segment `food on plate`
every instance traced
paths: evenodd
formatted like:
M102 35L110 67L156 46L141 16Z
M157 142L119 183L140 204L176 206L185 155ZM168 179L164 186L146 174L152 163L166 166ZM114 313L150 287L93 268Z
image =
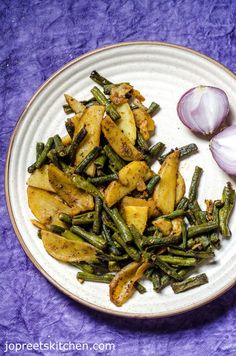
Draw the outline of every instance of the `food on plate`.
M155 123L154 114L160 110L159 105L153 102L146 108L145 99L140 92L127 82L113 83L94 70L89 77L102 87L91 88L92 98L80 101L69 94L65 94L66 103L63 107L65 114L69 115L65 123L66 134L61 138L57 133L44 143L40 142L36 144L36 160L28 169L30 175L27 181L28 205L35 218L31 220L33 225L38 228L38 234L47 253L55 259L68 263L78 269L77 278L80 283L86 281L110 284L110 301L119 307L128 301L137 290L140 294L147 292L141 281L151 281L154 291L158 293L169 284L175 293L179 293L209 282L205 274L189 277L197 265L214 257L214 252L220 245L220 234L226 237L230 237L229 219L234 206L235 192L231 184L227 183L219 200L207 199L205 210L200 206L198 200L198 192L203 171L201 167L195 167L189 189L186 191L185 179L181 170L181 161L189 156L198 152L197 144L191 143L178 148L174 147L164 152L165 146L161 141L151 145L149 140L155 131ZM152 169L154 161L158 164L158 168ZM179 106L186 103L184 98Z

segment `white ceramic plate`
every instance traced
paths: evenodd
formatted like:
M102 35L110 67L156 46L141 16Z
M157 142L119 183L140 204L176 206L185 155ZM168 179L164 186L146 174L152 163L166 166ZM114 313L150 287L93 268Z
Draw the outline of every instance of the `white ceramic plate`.
M154 100L160 104L161 110L155 117L156 133L151 142L163 141L168 149L194 142L198 145L200 153L181 162L181 171L187 183L187 192L195 164L203 167L204 173L201 181L199 201L203 204L205 198L219 198L225 183L230 178L221 171L212 158L208 146L208 141L197 137L181 124L176 113L176 105L181 95L190 88L201 84L219 87L227 93L231 108L231 116L236 117L236 76L217 62L194 51L178 46L154 42L140 42L114 45L85 55L69 63L51 77L36 93L21 116L13 135L9 149L6 170L6 193L9 211L14 228L22 246L31 260L46 278L59 289L74 299L95 309L114 314L135 317L153 317L168 316L192 309L210 301L220 295L234 284L236 279L236 236L235 211L231 219L232 238L223 241L221 250L216 252L215 262L201 267L197 272L206 272L209 278L209 284L178 295L174 294L169 286L161 294L155 294L150 283L144 283L148 291L143 295L137 293L123 306L119 308L110 302L108 285L87 282L81 285L76 279L76 269L59 262L48 255L44 249L41 240L37 238L37 232L30 222L32 215L28 207L26 193L27 167L34 161L36 141L46 141L47 137L57 133L63 135L65 131L64 127L65 115L62 108L64 101L63 93L68 93L80 99L90 98L90 90L94 84L89 78L90 72L95 69L114 82L128 81L145 96L147 104Z

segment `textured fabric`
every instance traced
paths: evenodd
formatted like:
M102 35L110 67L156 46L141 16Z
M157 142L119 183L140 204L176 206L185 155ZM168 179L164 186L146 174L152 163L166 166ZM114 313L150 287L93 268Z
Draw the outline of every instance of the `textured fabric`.
M51 285L32 264L23 251L15 235L8 216L4 201L3 174L5 157L10 137L19 116L26 104L37 89L52 73L69 61L88 51L113 43L134 40L156 40L185 45L210 56L236 71L236 35L235 28L236 0L130 0L126 1L96 0L45 0L1 0L0 5L0 65L1 175L1 200L0 287L0 322L1 354L3 353L5 341L22 343L71 341L92 343L111 342L115 344L116 351L71 351L64 354L73 355L79 354L88 355L121 355L125 354L156 355L236 355L236 288L232 289L221 297L200 309L179 316L157 320L129 320L122 318L109 316L89 309L68 298ZM59 355L61 351L21 351L22 355ZM7 355L14 355L15 351L10 351Z

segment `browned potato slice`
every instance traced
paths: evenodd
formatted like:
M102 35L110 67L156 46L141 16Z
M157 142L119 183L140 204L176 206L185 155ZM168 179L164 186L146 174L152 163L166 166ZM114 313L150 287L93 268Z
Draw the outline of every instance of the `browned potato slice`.
M78 114L82 115L86 109L86 106L81 103L77 100L71 96L67 94L64 94L64 96L68 104L75 113Z
M102 131L104 135L115 152L123 159L127 161L138 161L143 159L143 154L134 147L134 146L129 139L121 130L109 116L106 116L102 121Z
M75 187L70 178L63 172L55 166L51 164L48 169L48 173L49 181L51 185L59 196L71 207L74 207L78 213L94 209L94 204L93 198L91 195L84 191Z
M159 184L155 188L153 196L157 207L164 214L169 214L174 210L176 198L176 192L177 178L179 162L179 151L177 150L167 156L158 173L161 177Z
M165 236L167 236L171 234L172 228L172 222L160 217L160 218L156 219L158 220L153 221L153 225L160 230L161 233Z
M135 161L130 163L121 169L119 173L119 180L111 182L105 190L105 200L106 204L110 207L113 205L136 188L138 183L140 179L147 180L154 174L150 169L145 162Z
M132 144L135 145L136 137L136 126L134 118L133 113L128 103L125 103L121 105L116 107L116 109L120 115L121 117L116 122L117 125L120 129L129 139Z
M56 224L62 225L57 215L61 212L71 215L74 215L78 212L74 209L69 207L62 202L59 197L54 194L44 190L37 188L28 186L27 190L28 198L28 203L29 207L34 215L39 221L41 223L45 225L48 224Z
M147 262L131 262L115 275L110 284L110 299L116 306L120 306L124 304L132 295L134 291L134 283L142 277L145 271L151 265Z
M181 227L181 223L182 225L183 218L179 217L178 217L172 220L172 234L175 235L180 235L182 230Z
M124 209L124 217L127 224L127 225L131 225L133 224L141 234L142 234L146 227L148 216L148 206L125 206Z
M126 94L127 94L131 91L133 87L130 85L126 83L122 83L122 84L115 86L111 88L111 93L110 98L112 102L116 105L120 105L125 103L129 100L126 98Z
M68 135L70 134L63 136L62 138L62 142L64 146L67 146L71 144L72 140L70 136Z
M83 261L88 262L96 262L97 260L96 255L98 250L93 246L85 242L73 240L69 240L61 236L45 230L42 230L41 234L44 247L49 254L58 260L65 262L79 262Z
M183 197L185 193L186 189L185 182L183 177L180 173L179 171L177 177L176 194L176 199L175 204L177 205Z
M51 184L50 185L48 174L48 165L44 165L40 168L35 170L28 179L27 184L30 186L46 190L51 192L55 192L55 190Z
M105 107L100 105L93 105L85 110L83 116L77 119L75 127L75 131L74 136L84 127L86 128L87 134L79 146L76 154L75 165L77 165L82 162L87 155L95 146L99 146L100 142L101 124L102 119L105 111ZM91 176L94 176L96 171L95 163L91 163L87 168L86 173ZM72 122L75 124L75 122L73 120Z
M126 196L122 199L121 204L121 210L123 215L123 208L126 206L138 206L142 207L143 206L147 206L148 208L148 218L157 216L158 212L156 205L153 199L151 198L147 200L139 198L135 198L130 196Z
M46 226L38 221L39 220L31 219L32 224L39 229L44 230L46 230Z
M153 120L146 110L142 108L138 108L134 110L133 109L134 120L135 118L136 125L140 130L141 134L142 134L144 139L147 140L149 139L151 134L154 130L155 129L155 125Z

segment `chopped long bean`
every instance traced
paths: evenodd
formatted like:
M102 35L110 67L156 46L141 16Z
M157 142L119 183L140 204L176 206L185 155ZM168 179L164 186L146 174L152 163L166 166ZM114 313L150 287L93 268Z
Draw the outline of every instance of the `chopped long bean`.
M52 146L54 142L54 141L53 137L49 137L49 139L48 139L46 144L43 150L39 156L38 157L35 164L35 168L37 169L41 167L44 163L47 158L47 155L52 147Z
M179 148L178 149L180 153L180 158L184 158L189 156L190 155L198 152L198 148L196 144L192 143L187 145ZM166 154L159 157L158 161L161 163L163 163L167 156L173 152L175 150L172 150Z
M125 243L128 242L132 241L133 239L132 235L128 227L124 221L117 208L109 209L104 203L104 208L115 224L121 236L121 237Z
M96 234L100 234L101 230L102 220L102 214L103 202L101 198L97 196L95 198L95 213L93 225L93 232Z
M140 253L133 247L132 246L128 246L124 241L119 235L120 234L115 233L114 232L113 237L123 248L126 252L133 260L138 261L139 261L140 257Z
M160 108L159 104L155 103L157 102L152 102L149 107L147 111L150 116L153 116Z
M101 147L97 146L93 148L83 160L76 168L75 171L76 174L80 174L84 172L84 171L91 162L91 161L95 159L101 150Z
M155 187L160 180L160 176L158 175L154 175L149 181L146 186L146 190L148 191L149 195L152 195L153 191L154 191Z
M93 95L100 105L105 105L107 114L115 121L119 119L120 118L120 114L117 111L114 105L111 103L109 101L105 96L100 90L100 89L95 86L91 91Z
M114 275L110 274L105 274L100 276L86 272L78 272L77 275L77 279L80 280L85 281L89 281L105 283L110 283L114 277Z
M201 167L196 166L195 169L192 179L189 191L189 202L192 203L197 197L197 193L200 180L201 176L203 171Z
M219 210L219 220L220 230L223 236L225 237L229 237L231 236L231 232L228 225L230 216L234 206L235 198L235 192L233 188L232 187L231 183L228 182L226 186L224 188L222 196L222 202L224 203L223 207Z
M70 230L72 233L76 234L84 239L99 249L103 250L106 246L106 241L100 236L93 233L87 231L78 226L72 226Z
M115 173L112 174L106 175L98 177L90 177L89 176L88 181L91 183L95 185L102 185L102 184L116 180L118 180L118 175Z
M84 128L82 128L74 138L71 144L68 154L70 160L70 164L73 165L74 165L75 158L77 149L79 145L83 140L85 137L87 133L87 130Z
M198 276L192 277L180 282L174 282L171 284L172 290L173 288L174 293L180 293L185 291L202 285L208 283L208 279L205 273L199 275Z
M94 185L84 178L78 175L73 175L72 178L72 180L76 187L86 191L95 197L97 196L103 199L103 195Z

